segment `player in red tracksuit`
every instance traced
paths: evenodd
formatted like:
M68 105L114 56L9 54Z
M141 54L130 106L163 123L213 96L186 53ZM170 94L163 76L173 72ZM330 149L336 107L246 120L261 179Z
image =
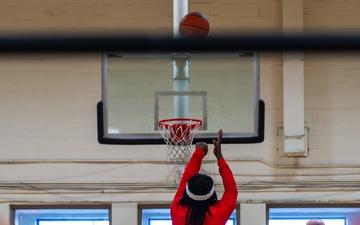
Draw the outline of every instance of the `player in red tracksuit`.
M182 177L177 191L171 205L171 209L172 225L225 225L234 210L236 206L237 196L238 193L235 181L231 170L222 155L221 148L222 130L219 130L217 141L213 139L214 148L213 152L217 159L217 162L222 179L225 191L221 199L218 201L214 188L214 183L211 177L199 173L203 157L207 154L208 148L206 143L197 143L195 151L186 167Z

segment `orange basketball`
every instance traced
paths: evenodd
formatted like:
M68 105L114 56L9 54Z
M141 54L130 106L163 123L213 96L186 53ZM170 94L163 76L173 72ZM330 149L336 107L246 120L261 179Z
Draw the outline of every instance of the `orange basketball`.
M206 17L206 16L201 13L197 12L190 12L183 17L180 22L179 28L180 36L183 37L205 37L208 35L210 27L209 23Z

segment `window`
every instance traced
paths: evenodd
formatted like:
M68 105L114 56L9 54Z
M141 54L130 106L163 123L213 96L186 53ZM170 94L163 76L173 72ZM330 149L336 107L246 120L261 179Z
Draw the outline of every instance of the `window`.
M81 221L71 220L69 221L63 220L56 221L52 220L46 221L48 220L39 220L37 224L40 225L109 225L109 221L105 221L87 220L79 220Z
M297 219L295 218L291 219L273 219L269 220L269 225L290 225L288 224L295 225L305 225L311 218L306 219L302 218ZM319 218L326 224L324 225L346 225L346 221L345 218L331 219L323 219Z
M153 206L155 207L147 206L140 206L139 208L139 212L141 215L140 225L172 225L171 217L170 214L170 210L168 206ZM236 208L227 222L226 225L236 225L237 223L237 210Z
M150 224L148 225L172 225L172 221L169 219L150 219ZM225 225L235 225L235 218L230 218Z
M268 225L286 225L290 224L295 225L305 225L309 220L316 219L320 219L327 225L344 225L357 224L360 219L360 207L357 205L352 205L334 204L328 205L306 204L292 205L287 204L285 205L278 204L274 205L267 205L268 213Z
M15 225L26 225L30 224L37 225L99 225L109 225L110 211L110 207L98 206L99 207L89 206L73 207L59 206L12 206L12 218Z

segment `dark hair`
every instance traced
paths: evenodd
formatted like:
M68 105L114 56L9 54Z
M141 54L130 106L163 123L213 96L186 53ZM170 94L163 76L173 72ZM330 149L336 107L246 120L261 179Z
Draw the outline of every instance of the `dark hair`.
M214 205L217 201L217 196L215 192L209 199L202 201L197 201L190 198L187 194L185 189L182 200L180 200L180 204L184 206L184 205L188 206L186 214L186 220L185 225L203 225L207 212L210 216L212 215L209 209L209 206ZM208 194L211 190L214 184L212 178L206 175L202 174L197 174L189 179L188 183L188 187L191 193L198 195L204 195Z

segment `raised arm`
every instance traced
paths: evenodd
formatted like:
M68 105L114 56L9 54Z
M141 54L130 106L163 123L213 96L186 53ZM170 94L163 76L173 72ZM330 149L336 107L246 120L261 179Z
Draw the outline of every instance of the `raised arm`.
M221 147L222 138L223 132L221 128L218 132L218 136L217 140L213 139L214 148L213 152L215 156L217 159L218 160L222 158L223 158Z
M223 133L221 129L218 132L218 138L217 140L213 140L214 148L214 154L216 157L218 161L219 172L222 178L223 183L225 191L222 197L219 201L219 205L221 205L221 207L223 219L225 221L229 218L236 206L237 197L238 193L235 180L233 176L233 174L230 168L226 162L223 156L221 148L222 135Z

